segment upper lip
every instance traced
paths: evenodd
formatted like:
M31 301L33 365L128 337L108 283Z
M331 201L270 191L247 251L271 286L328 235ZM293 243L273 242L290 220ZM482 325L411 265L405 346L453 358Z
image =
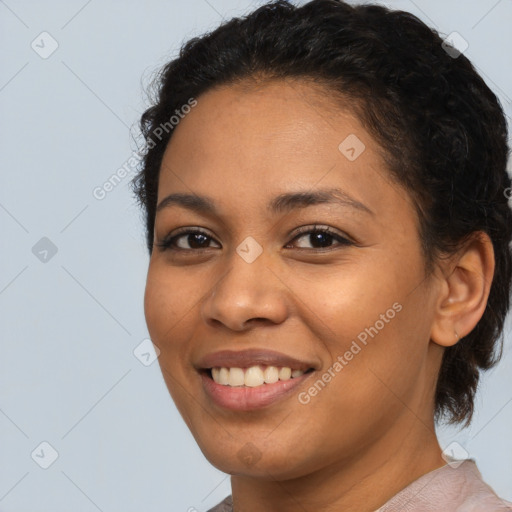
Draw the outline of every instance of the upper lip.
M289 367L293 369L304 370L304 371L315 367L314 363L301 360L295 358L279 352L262 349L246 349L237 351L229 350L225 350L205 355L198 360L196 366L197 369L209 369L215 367L229 367L227 368L237 367L242 368L259 365L282 367Z

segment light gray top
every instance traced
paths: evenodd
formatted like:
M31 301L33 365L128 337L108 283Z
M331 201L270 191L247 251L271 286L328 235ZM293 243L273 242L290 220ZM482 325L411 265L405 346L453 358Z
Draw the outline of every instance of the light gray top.
M483 480L474 460L468 459L463 462L453 461L446 465L422 476L403 489L377 510L374 512L512 512L512 503L500 499L491 488ZM232 497L228 496L220 503L207 512L233 512Z

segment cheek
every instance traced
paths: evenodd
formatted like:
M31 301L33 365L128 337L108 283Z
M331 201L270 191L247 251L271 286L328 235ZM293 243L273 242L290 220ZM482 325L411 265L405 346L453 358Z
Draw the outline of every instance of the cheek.
M396 323L401 315L399 311L402 307L414 276L406 274L380 260L375 263L369 259L363 264L351 265L329 273L321 272L314 276L309 276L307 280L297 280L294 289L299 291L302 300L316 315L317 323L325 325L330 334L326 339L331 353L348 349L346 343L358 338L364 343L365 336L369 336L367 329L374 326L380 332L388 329L389 325ZM370 331L375 334L374 328Z
M431 318L428 295L422 283L424 276L421 254L408 254L407 263L394 257L387 257L381 252L369 258L362 264L352 265L329 275L319 273L316 279L309 277L302 287L297 281L295 289L300 290L302 300L315 314L318 334L322 329L326 336L318 336L328 356L326 362L327 368L338 361L336 376L341 373L341 363L345 375L350 374L350 387L362 386L373 389L375 381L394 382L398 388L407 387L417 376L427 356L429 325Z
M185 317L191 306L190 302L194 298L183 291L183 283L178 282L170 276L170 273L156 264L151 263L148 272L144 297L144 313L149 333L152 340L161 350L161 358L166 359L168 352L178 350L180 337L177 335L181 322Z
M168 329L176 323L179 319L184 317L194 302L193 289L190 285L190 280L188 282L180 281L178 273L172 272L160 261L156 260L150 263L147 276L144 298L144 311L149 330L153 330L161 336L163 329Z
M158 273L154 270L154 266L150 265L147 277L144 298L144 312L147 325L151 338L155 343L159 337L158 334L164 326L165 320L164 311L168 310L173 296L169 297L169 293L165 293L166 287L163 281L158 278Z
M190 293L184 293L184 283L179 282L168 270L156 263L150 263L147 278L144 299L144 311L148 329L151 339L160 350L158 360L164 380L171 395L187 425L192 430L192 426L186 412L183 382L187 380L186 373L187 369L183 367L182 361L188 357L189 344L187 340L191 330L189 313L194 303Z

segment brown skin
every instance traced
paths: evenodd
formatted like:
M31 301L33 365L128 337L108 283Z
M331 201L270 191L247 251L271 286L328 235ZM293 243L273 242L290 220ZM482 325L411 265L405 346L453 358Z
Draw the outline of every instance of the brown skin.
M332 102L320 87L297 81L273 81L256 87L223 86L198 97L198 105L177 126L164 155L157 202L173 192L193 193L210 197L218 206L218 215L202 215L173 204L156 215L155 243L181 227L199 227L212 237L208 249L199 252L185 235L178 240L183 252L154 248L150 261L145 298L145 313L151 338L161 351L159 362L171 395L207 460L231 475L235 511L341 510L358 512L373 511L418 477L445 464L435 434L433 417L435 384L444 348L472 330L484 312L494 268L492 246L487 236L476 238L463 251L437 265L433 275L426 276L415 207L406 191L391 181L378 144L351 113ZM262 410L240 412L223 409L209 401L194 365L200 357L220 350L273 349L316 364L318 368L292 396ZM359 333L376 322L396 302L403 308L307 405L301 404L296 395L308 389L350 346ZM319 204L270 215L265 204L281 193L339 187L374 213L336 204ZM343 246L333 238L328 249L319 249L306 233L296 239L296 228L320 224L356 242ZM367 148L355 161L349 161L337 147L350 134L356 134ZM250 235L264 248L261 256L249 264L236 253L237 246ZM248 442L259 458L255 464L244 460Z

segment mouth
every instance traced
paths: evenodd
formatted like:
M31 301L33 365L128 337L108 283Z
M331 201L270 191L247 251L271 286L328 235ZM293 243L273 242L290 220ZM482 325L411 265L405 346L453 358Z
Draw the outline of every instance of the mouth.
M206 397L210 403L222 408L234 411L246 411L267 408L288 398L292 398L305 381L310 379L315 372L320 368L320 363L309 362L297 359L275 351L252 349L238 351L227 350L207 355L197 362L195 367L200 375Z
M291 379L295 379L313 371L313 368L304 369L294 369L284 366L280 367L267 365L254 365L246 368L234 367L217 367L201 370L205 375L210 378L217 384L232 387L247 387L252 388L274 384L279 381L283 382Z

